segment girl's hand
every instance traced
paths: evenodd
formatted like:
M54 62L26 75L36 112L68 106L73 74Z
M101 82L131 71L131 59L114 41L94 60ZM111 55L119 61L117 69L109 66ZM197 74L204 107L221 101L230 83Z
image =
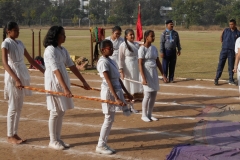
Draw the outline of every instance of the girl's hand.
M71 92L67 87L65 90L64 88L64 93L66 97L71 98L73 96Z
M116 102L121 106L125 106L126 104L119 99L116 99Z
M18 89L22 90L23 86L19 78L18 81L17 79L15 85Z
M168 80L165 76L166 75L161 76L163 77L163 80L165 83L169 81Z
M132 101L133 100L133 96L130 94L126 95L128 96L128 99Z
M146 79L143 79L142 83L143 85L147 85L147 83Z
M89 90L92 88L87 84L89 83L85 82L83 83L84 89Z
M121 79L124 80L125 76L123 71L121 72L120 73Z
M237 73L237 68L234 68L233 71L235 73Z

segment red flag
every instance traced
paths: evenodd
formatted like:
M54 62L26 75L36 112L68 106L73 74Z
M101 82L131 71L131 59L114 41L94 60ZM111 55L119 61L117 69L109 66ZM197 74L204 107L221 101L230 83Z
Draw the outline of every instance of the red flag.
M138 12L138 17L136 26L137 34L137 38L136 36L137 40L137 41L141 41L143 37L142 25L141 20L141 10L140 5L139 3Z

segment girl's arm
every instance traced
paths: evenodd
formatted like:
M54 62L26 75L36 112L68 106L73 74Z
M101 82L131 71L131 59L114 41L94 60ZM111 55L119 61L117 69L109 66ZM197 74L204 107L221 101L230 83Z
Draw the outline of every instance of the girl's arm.
M20 89L22 89L22 84L19 78L20 77L16 77L18 76L16 75L8 64L8 50L6 48L2 48L2 61L4 69L8 72L11 77L16 81L15 86Z
M167 82L167 79L163 73L163 71L161 63L159 59L159 57L157 57L156 62L158 68L162 75L164 82Z
M121 85L121 86L124 91L128 96L128 97L131 101L133 98L133 96L128 92L123 83L121 79L119 79L119 81Z
M25 48L24 51L24 55L27 59L31 65L32 65L42 72L44 75L45 70L37 63L36 62L29 54L27 50Z
M123 104L125 103L121 101L115 91L110 80L109 76L108 71L104 71L103 73L104 77L108 84L110 91L113 95L115 99L115 101L119 103L120 106L123 106L127 104Z
M238 48L238 53L236 55L235 59L235 63L233 71L234 72L236 73L237 71L240 58L240 48Z
M71 96L72 98L72 93L71 92L67 86L64 80L60 71L59 70L58 68L57 70L55 70L53 71L57 78L61 86L64 90L65 96L70 98Z
M124 45L120 45L119 50L119 63L118 61L120 76L121 74L121 79L124 79L125 76L123 71L125 56L125 52L124 54L125 50L126 50Z
M91 88L85 80L79 71L76 67L76 65L72 65L74 66L70 66L69 68L76 76L80 81L82 81L84 88L84 89L88 90L91 89Z
M139 70L142 77L142 81L143 79L142 83L143 85L147 85L147 83L145 75L143 69L143 59L141 58L139 58L138 61Z

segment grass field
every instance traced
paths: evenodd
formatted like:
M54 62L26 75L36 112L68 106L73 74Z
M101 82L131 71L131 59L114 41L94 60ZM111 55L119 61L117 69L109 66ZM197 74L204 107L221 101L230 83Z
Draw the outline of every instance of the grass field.
M200 78L204 79L207 78L214 79L218 61L219 53L221 49L221 44L219 38L222 31L179 31L180 38L182 47L182 55L178 59L176 68L175 77L194 78ZM66 30L66 34L67 38L64 45L68 50L71 55L83 56L88 58L90 61L90 35L89 30ZM19 38L25 45L30 54L32 52L32 33L31 29L21 29ZM34 29L35 37L35 56L38 55L38 39L39 29ZM154 45L159 49L159 45L160 35L162 30L155 30L156 38ZM222 79L228 79L227 64L226 64L223 75L222 74ZM41 36L42 41L47 31L46 29L41 29ZM109 28L106 32L106 36L110 35L111 31ZM41 50L43 55L44 49L42 46ZM2 32L0 32L0 36L2 37ZM90 72L96 72L95 70Z

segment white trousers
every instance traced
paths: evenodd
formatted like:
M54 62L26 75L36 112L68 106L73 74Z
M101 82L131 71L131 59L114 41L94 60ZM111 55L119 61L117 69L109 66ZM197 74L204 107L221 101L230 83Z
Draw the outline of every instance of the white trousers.
M18 95L18 97L16 97L12 94L14 93L9 93L8 107L7 120L7 135L8 137L12 137L13 135L17 134L18 130L18 126L20 118L21 110L22 110L23 102L24 97L22 95Z
M154 105L156 99L157 91L150 92L146 92L145 90L144 95L144 97L142 103L142 117L146 117L150 118L152 117L152 113Z
M57 107L57 111L50 111L49 124L49 128L50 142L52 142L60 140L62 125L63 115L64 117L65 112L61 110L60 111Z
M98 144L99 147L104 146L107 144L108 137L110 133L111 128L114 121L115 113L116 112L110 112L106 114L105 115L104 122L101 128L100 135L99 139Z

